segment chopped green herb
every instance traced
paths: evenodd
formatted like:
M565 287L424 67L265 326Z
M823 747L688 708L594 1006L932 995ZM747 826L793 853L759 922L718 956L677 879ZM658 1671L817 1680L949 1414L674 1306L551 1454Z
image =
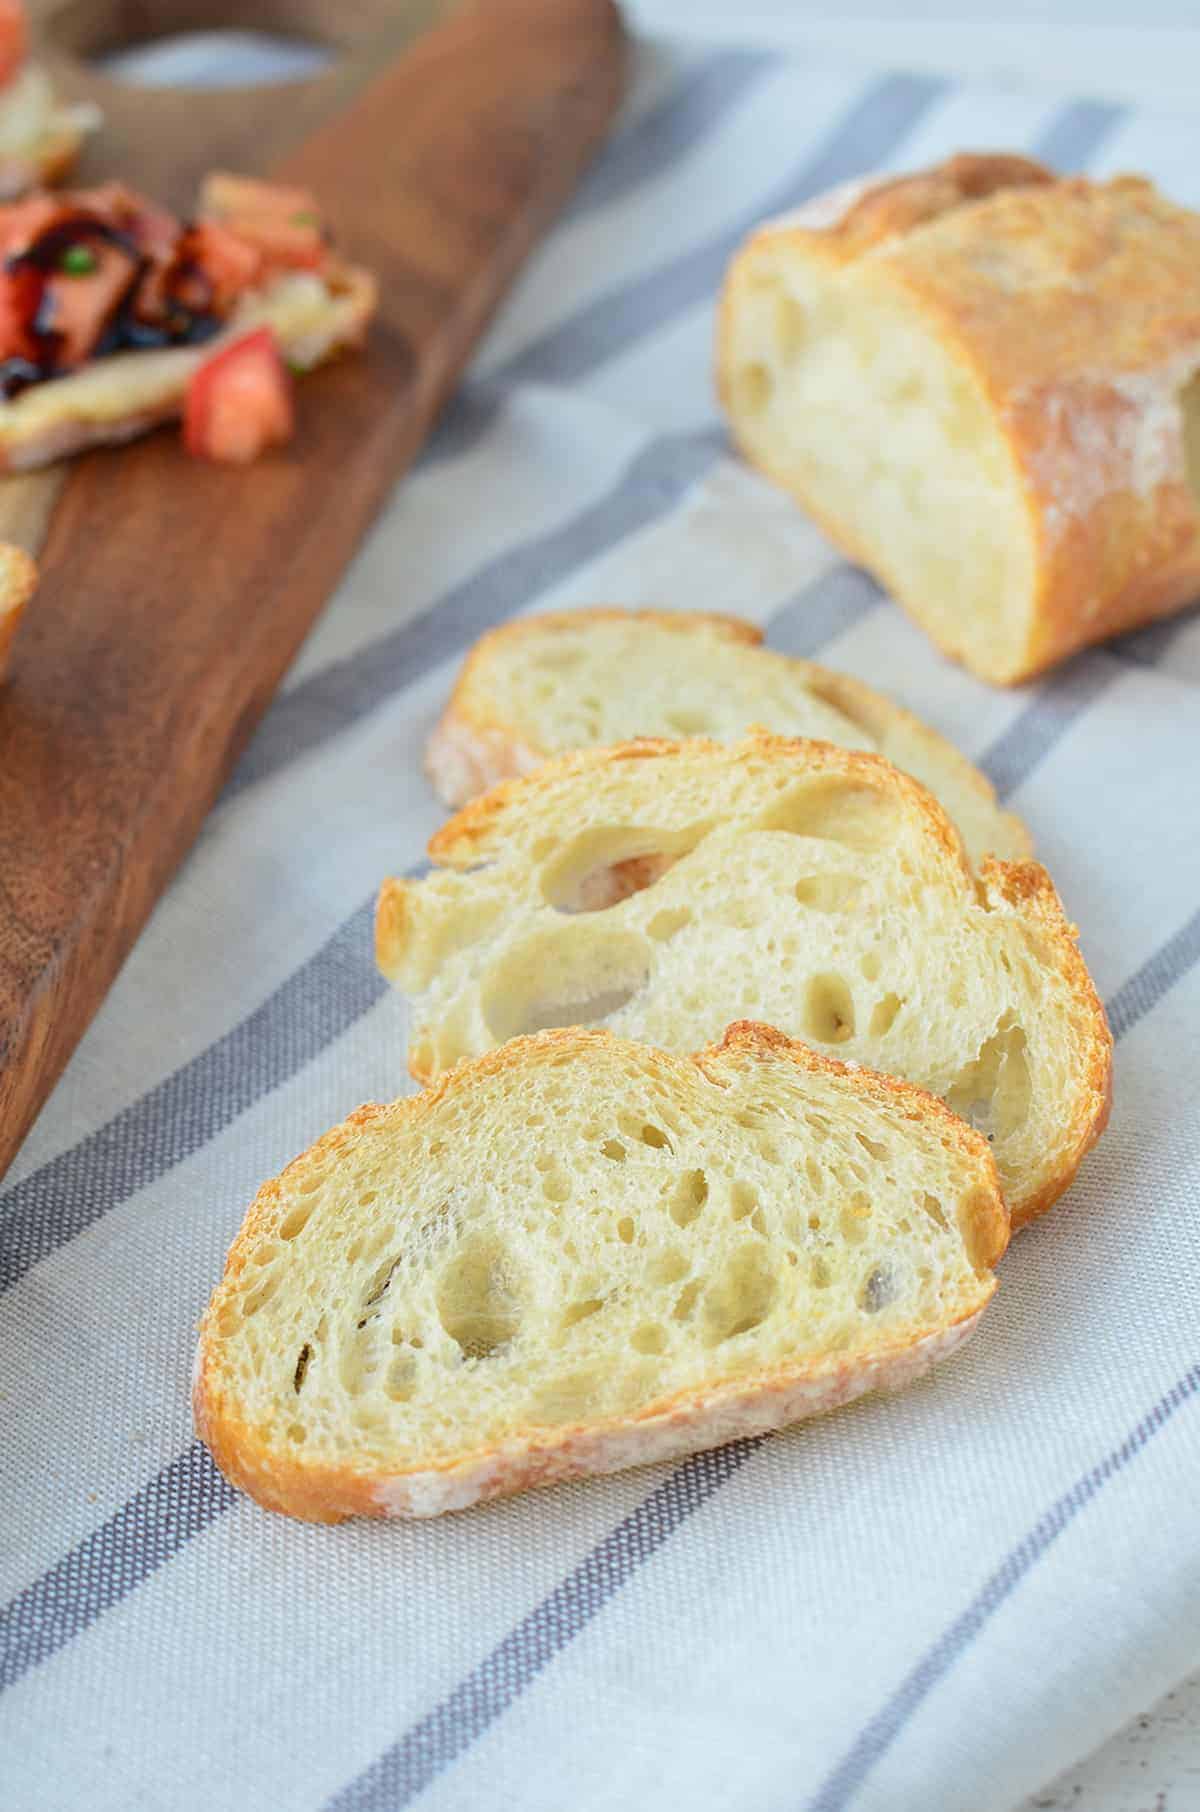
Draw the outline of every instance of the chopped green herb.
M295 375L304 375L309 368L307 365L292 357L288 357L285 362L289 371Z
M291 224L299 226L316 228L320 226L320 217L313 211L306 210L295 213L291 218Z
M65 249L59 260L59 268L65 274L71 276L83 276L92 274L97 268L98 261L94 252L85 245L74 245Z

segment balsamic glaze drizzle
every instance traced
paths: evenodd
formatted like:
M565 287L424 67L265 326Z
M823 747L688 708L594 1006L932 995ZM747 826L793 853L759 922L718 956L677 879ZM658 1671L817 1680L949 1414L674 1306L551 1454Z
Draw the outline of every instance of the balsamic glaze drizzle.
M187 255L188 229L184 226L176 243L176 254L162 285L162 312L152 319L139 312L142 286L153 265L130 235L99 218L82 211L50 226L22 251L9 256L4 267L10 275L26 274L25 292L18 301L34 355L0 359L0 398L9 399L34 384L64 374L59 358L63 335L54 327L54 294L49 279L60 273L63 254L83 241L99 240L116 248L130 260L129 281L117 298L90 357L100 357L117 351L203 343L218 333L224 322L214 309L211 285L201 268Z

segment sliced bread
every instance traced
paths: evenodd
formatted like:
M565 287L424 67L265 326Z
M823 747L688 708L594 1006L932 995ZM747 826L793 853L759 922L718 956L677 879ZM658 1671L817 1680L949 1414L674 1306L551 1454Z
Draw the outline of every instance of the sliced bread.
M992 785L963 755L912 714L848 675L763 648L761 630L741 618L692 612L592 608L527 617L489 632L473 647L428 747L425 766L437 793L448 804L460 807L494 783L535 770L547 757L578 748L613 745L641 737L710 736L722 741L740 738L753 726L880 753L931 788L954 821L974 862L988 852L1012 859L1031 854L1032 842L1021 820L998 807Z
M757 733L739 744L643 742L560 758L534 776L499 786L446 824L429 845L436 871L424 880L385 882L377 911L377 957L385 975L416 996L410 1067L422 1081L510 1036L554 1025L590 1022L674 1051L697 1050L739 1017L756 1016L818 1047L930 1088L989 1135L1015 1223L1042 1211L1062 1192L1107 1119L1112 1041L1100 1003L1048 875L1038 864L986 861L976 882L951 823L927 790L877 756Z
M455 1071L422 1096L362 1109L264 1186L251 1207L201 1327L194 1395L197 1426L226 1476L268 1508L325 1523L354 1515L433 1515L531 1485L658 1460L779 1427L875 1388L902 1385L963 1341L991 1296L1009 1225L987 1143L922 1090L824 1059L764 1027L742 1024L698 1058L675 1057L599 1032L567 1030L521 1039Z

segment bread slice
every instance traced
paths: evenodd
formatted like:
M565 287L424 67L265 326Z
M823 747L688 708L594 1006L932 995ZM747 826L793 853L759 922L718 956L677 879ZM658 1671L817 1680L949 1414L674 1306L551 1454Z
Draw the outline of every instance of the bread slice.
M957 157L931 171L858 185L764 226L738 251L726 278L718 323L718 386L735 439L748 458L795 496L848 554L875 573L939 646L987 680L1013 684L1092 643L1193 601L1200 581L1200 215L1170 204L1142 179L1061 180L1028 159L1002 155Z
M423 1096L361 1109L258 1192L201 1327L194 1392L197 1426L225 1475L267 1507L319 1522L355 1515L432 1515L535 1484L662 1459L777 1427L919 1374L965 1339L996 1287L991 1269L1007 1245L1008 1221L987 1143L923 1091L825 1059L763 1027L743 1023L698 1058L674 1057L603 1033L572 1029L522 1039L453 1072Z
M849 676L762 648L762 631L741 618L688 612L593 608L527 617L488 633L473 647L426 753L427 772L442 800L457 807L501 780L532 771L548 756L573 749L616 744L640 737L708 735L721 740L737 739L753 726L879 752L930 786L954 820L975 862L988 852L1011 858L1031 854L1031 839L1021 820L999 808L991 784L955 748L913 715Z
M875 755L758 734L730 747L703 740L637 743L559 758L533 776L498 787L444 825L428 847L437 871L422 881L386 881L377 908L377 957L385 975L416 996L410 1067L422 1081L510 1036L548 1026L587 1021L674 1051L697 1050L736 1019L753 1015L832 1053L926 1086L989 1135L1015 1223L1042 1211L1065 1189L1108 1116L1112 1043L1103 1010L1049 878L1037 863L986 861L975 880L950 821L926 789Z
M96 445L123 443L180 414L189 379L224 341L265 325L273 328L289 364L306 371L342 348L360 344L376 305L376 285L369 273L357 267L336 265L327 273L295 272L276 279L266 290L246 295L221 335L200 345L122 352L100 357L71 374L34 384L0 405L0 471L41 466Z
M0 542L0 682L7 676L11 655L11 646L25 608L37 587L38 575L36 564L25 551L12 544Z

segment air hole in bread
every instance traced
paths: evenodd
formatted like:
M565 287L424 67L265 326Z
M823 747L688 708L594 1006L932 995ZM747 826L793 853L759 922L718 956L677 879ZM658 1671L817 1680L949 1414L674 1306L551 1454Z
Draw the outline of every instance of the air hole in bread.
M561 1322L561 1329L564 1333L604 1308L604 1298L592 1297L571 1304L564 1313Z
M851 1193L845 1207L839 1213L839 1231L848 1244L860 1244L866 1239L870 1221L870 1199L862 1190Z
M570 1198L571 1190L569 1180L563 1172L556 1170L547 1174L543 1179L543 1194L547 1200L557 1205L564 1203Z
M669 1249L655 1256L648 1266L647 1271L648 1281L655 1286L667 1286L680 1281L686 1276L690 1268L689 1260L681 1250Z
M808 1155L805 1160L805 1172L809 1185L817 1195L823 1194L825 1187L825 1176L822 1169L813 1156Z
M1028 1117L1032 1091L1025 1031L1007 1015L995 1032L984 1041L975 1060L960 1071L945 1097L948 1106L991 1140L1006 1139L1019 1130Z
M889 992L880 998L873 1008L869 1025L869 1034L875 1037L881 1037L890 1031L904 1003L897 994Z
M1183 387L1178 395L1182 417L1182 438L1186 479L1196 507L1200 511L1200 370Z
M540 878L543 898L555 910L571 914L604 911L651 886L703 839L708 827L700 824L674 831L632 826L595 827L577 835L548 863Z
M708 1180L703 1170L693 1169L683 1173L676 1186L669 1205L669 1212L676 1225L682 1228L692 1224L699 1216L708 1198L709 1190Z
M853 1037L855 1029L855 1010L853 996L844 978L836 973L823 973L811 978L806 989L803 1007L803 1034L817 1043L840 1044Z
M279 1286L283 1274L281 1270L268 1275L243 1301L243 1317L248 1319L255 1315L271 1298Z
M626 1158L626 1148L618 1140L608 1139L601 1148L602 1155L614 1162L624 1162Z
M737 1180L732 1186L730 1208L731 1218L737 1222L752 1215L759 1204L756 1191L750 1186Z
M279 1237L287 1242L293 1240L303 1231L315 1209L315 1204L310 1201L306 1201L292 1208L280 1224L278 1231Z
M692 921L693 914L689 908L664 909L656 914L646 925L647 934L658 942L667 942Z
M767 1253L756 1245L744 1245L729 1257L717 1278L705 1294L703 1308L706 1338L710 1345L718 1345L758 1327L770 1313L778 1293L778 1277Z
M293 1376L293 1384L294 1392L298 1395L303 1387L312 1354L312 1347L306 1342L302 1347L298 1356Z
M894 1299L896 1292L895 1279L890 1267L877 1263L867 1274L860 1288L857 1299L859 1308L870 1314L878 1313Z
M322 1187L326 1180L325 1172L319 1172L307 1176L296 1185L297 1193L307 1196L315 1193Z
M635 1224L632 1218L625 1215L618 1220L616 1229L618 1237L623 1244L633 1244L636 1232Z
M988 1190L978 1186L967 1191L958 1204L957 1223L963 1239L969 1261L978 1270L985 1269L995 1261L994 1225L994 1201Z
M866 981L871 982L878 980L881 970L881 959L876 951L868 951L863 956L860 962L860 971Z
M889 1157L888 1147L881 1142L874 1140L860 1132L855 1132L855 1140L872 1158L884 1163Z
M651 1123L643 1123L636 1135L643 1144L653 1149L672 1151L671 1139L662 1129Z
M795 886L795 897L800 905L815 910L829 912L845 911L850 908L862 892L863 883L859 878L843 874L825 873L802 878Z
M772 376L766 364L761 361L753 361L739 368L734 379L737 394L736 406L747 413L758 413L764 410L770 401L773 391Z
M901 803L882 790L834 777L809 780L784 791L761 821L761 828L837 843L863 853L886 850L895 843L903 820Z
M514 1337L520 1326L520 1312L509 1256L498 1240L481 1235L466 1240L440 1277L435 1297L438 1316L448 1336L457 1343L466 1358L480 1360L490 1358Z
M924 1212L943 1230L948 1230L949 1223L941 1203L938 1198L926 1192L921 1192L916 1195L915 1199Z
M625 1006L646 983L650 968L650 948L637 932L583 921L535 933L495 961L484 983L481 1006L490 1034L499 1043L521 1034L550 1028L601 1023Z
M384 1393L394 1402L407 1402L414 1393L418 1377L418 1360L409 1352L399 1352L394 1355L388 1366L384 1382Z
M764 1238L768 1237L768 1228L766 1218L763 1210L760 1205L750 1217L750 1225L755 1232Z
M691 1318L703 1286L702 1280L694 1279L686 1285L680 1293L672 1312L674 1320L686 1323Z
M377 1272L364 1297L361 1307L362 1318L356 1323L360 1329L377 1317L380 1311L380 1305L390 1288L394 1274L400 1263L400 1255L395 1255L386 1261Z
M631 1336L631 1344L635 1351L644 1354L660 1354L667 1348L668 1340L665 1329L660 1324L645 1324L635 1329Z
M832 1272L828 1262L823 1256L818 1254L811 1259L809 1266L809 1279L814 1288L822 1289L828 1286L832 1280Z
M301 1444L307 1439L307 1431L302 1424L294 1422L288 1425L286 1432L287 1439L296 1444Z

